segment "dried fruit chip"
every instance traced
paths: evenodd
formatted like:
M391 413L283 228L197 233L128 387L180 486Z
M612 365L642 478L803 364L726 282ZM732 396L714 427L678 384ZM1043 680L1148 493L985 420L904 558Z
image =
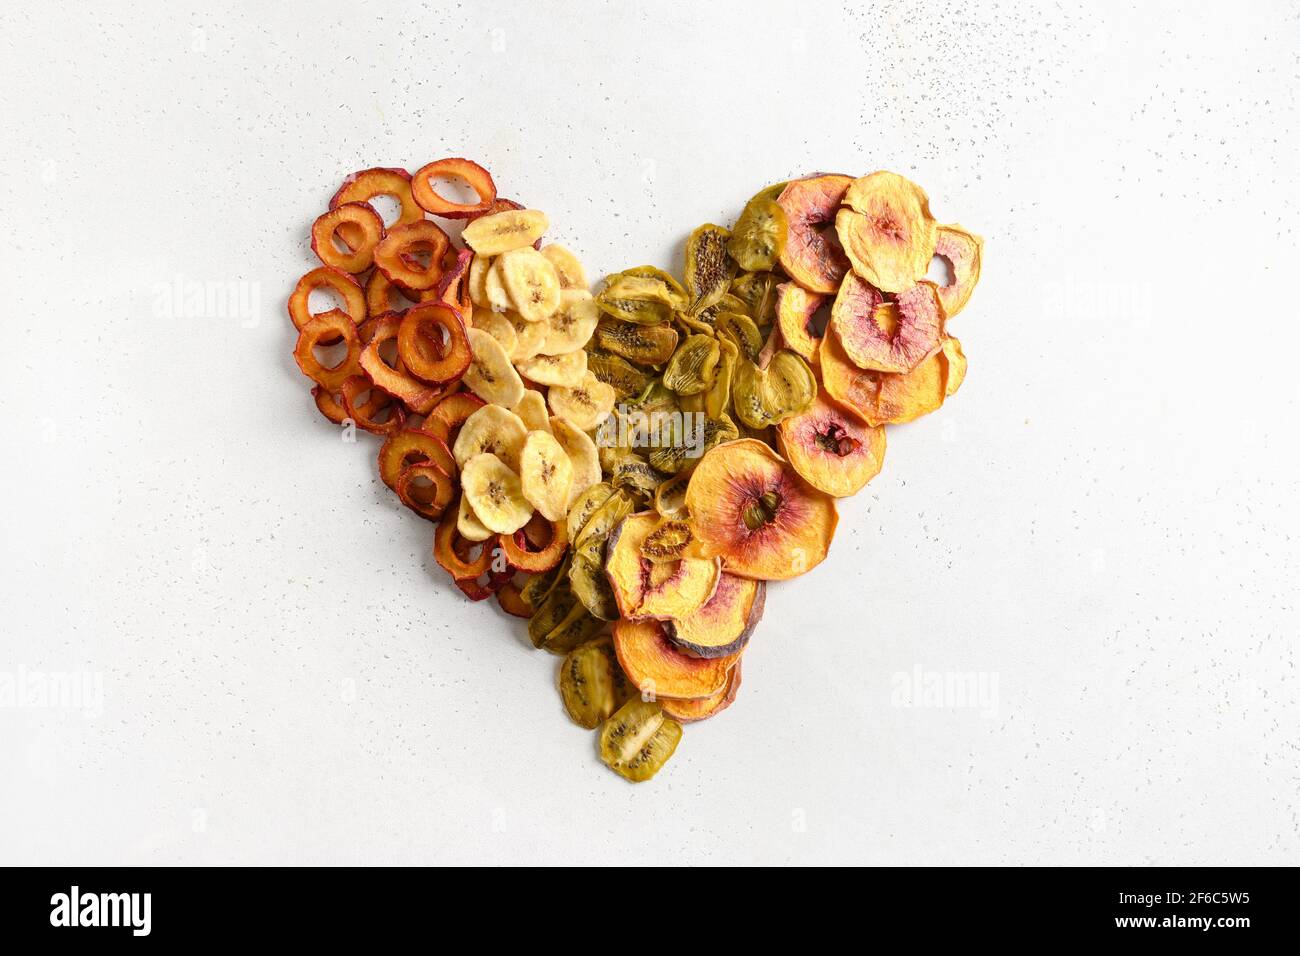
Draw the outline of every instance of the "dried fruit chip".
M432 521L442 516L455 497L456 486L451 476L434 462L422 462L409 465L401 471L395 489L401 501L414 512Z
M561 290L557 272L551 262L530 246L504 252L498 259L495 267L500 270L501 279L513 307L521 317L528 321L543 321L551 317L561 305Z
M667 716L684 723L705 720L725 710L734 702L741 684L742 661L737 661L730 673L726 687L718 693L707 698L692 700L678 700L670 698L660 698L658 702Z
M940 346L943 330L944 316L935 285L927 281L920 282L898 295L894 303L884 301L880 293L855 274L847 275L832 307L829 330L838 337L846 355L859 367L884 372L908 372Z
M715 324L718 335L729 339L738 347L740 354L752 362L757 361L763 346L763 337L753 319L742 313L725 312L717 314Z
M653 381L648 374L619 356L602 352L590 351L587 356L587 367L596 379L610 386L619 400L638 395Z
M398 354L407 372L420 380L434 384L444 384L458 380L469 366L472 356L466 329L458 311L442 303L432 302L414 306L405 313L399 325L397 340Z
M504 407L493 404L484 404L466 418L452 447L453 454L458 465L462 466L477 454L492 453L514 471L521 467L521 458L528 432L527 428L519 417Z
M587 364L587 353L581 349L561 355L542 355L515 363L519 373L531 381L541 385L574 388L580 386L588 375Z
M465 243L479 256L495 256L514 249L532 246L545 232L549 225L548 217L539 210L520 209L503 211L482 216L466 226L462 236Z
M598 481L573 497L566 520L566 529L569 540L576 543L581 532L594 513L614 495L614 489L607 483Z
M492 531L482 524L473 511L467 499L462 495L458 502L456 521L457 533L468 542L484 542L497 537Z
M942 348L942 353L947 363L947 372L945 386L945 392L947 396L953 395L960 387L964 380L967 368L967 361L960 343L955 337L945 337Z
M329 289L336 294L343 306L342 310L359 326L367 319L366 297L357 280L346 272L326 266L321 266L309 272L299 280L288 300L288 313L296 329L301 330L315 313L310 312L309 299L311 293L320 289Z
M656 698L699 699L713 696L725 687L729 672L739 658L738 654L716 658L701 658L686 654L668 639L665 623L658 621L637 621L624 619L617 622L612 633L617 657L630 682L645 697Z
M478 164L464 158L447 158L430 163L418 170L412 178L411 189L414 200L426 211L444 218L459 219L473 218L487 212L496 200L496 186L487 170ZM462 180L472 188L478 197L478 202L469 204L455 203L438 194L431 183L434 178L453 178Z
M611 387L599 381L588 371L579 383L572 387L555 386L548 389L548 403L554 415L559 416L580 431L589 431L597 427L614 407L615 395Z
M524 527L512 535L500 535L498 544L506 561L516 570L532 574L545 573L560 564L568 548L568 540L564 524L548 520L540 515L534 515Z
M843 175L821 175L791 182L785 187L777 201L786 214L788 222L787 242L779 257L780 264L794 280L810 292L828 294L836 292L850 264L841 249L820 232L819 228L832 221L852 180Z
M600 322L595 333L595 342L603 349L641 365L659 365L669 360L677 346L678 332L668 324L650 325L641 325L609 319Z
M562 289L580 290L585 292L589 290L589 284L585 271L576 256L564 246L556 243L549 243L539 250L555 267Z
M345 380L340 386L339 390L346 416L362 429L373 434L390 435L404 427L406 414L400 400L372 383L364 373Z
M600 314L591 294L584 290L563 290L560 295L559 306L547 321L548 329L545 340L540 350L541 354L553 355L562 354L582 349L591 337L598 323Z
M293 354L299 367L304 374L326 389L336 389L346 380L359 374L362 349L355 324L347 314L339 310L332 310L310 318L300 331ZM346 352L333 366L326 366L316 357L315 348L329 342L337 344L341 342Z
M514 355L519 343L519 335L514 326L505 314L482 308L476 308L471 314L472 318L469 324L486 332L498 341L507 355L513 359Z
M443 273L443 260L450 247L449 237L432 221L423 220L392 228L374 248L374 264L389 280L408 290L421 291L435 289Z
M666 386L681 395L697 394L705 390L711 382L720 356L718 341L710 335L696 334L687 337L672 356L664 373L663 381Z
M790 282L779 285L776 309L778 323L785 346L812 364L816 361L819 346L822 336L810 328L810 321L826 299L822 296L808 292L796 283Z
M752 362L742 358L738 364L733 385L733 402L737 415L745 425L757 429L769 427L808 408L817 393L816 379L807 363L801 357L786 349L779 349L773 356L766 368L760 368Z
M949 363L944 351L940 350L923 359L911 372L896 374L880 374L874 409L865 416L871 424L904 424L936 410L941 407L947 395Z
M856 493L881 470L886 444L884 428L870 426L859 415L824 395L819 395L809 409L782 422L777 428L780 452L800 475L814 487L836 497L847 497Z
M571 591L592 616L603 621L617 620L619 616L617 604L609 581L602 566L582 555L575 555L571 563L568 574Z
M479 397L466 392L457 392L444 398L430 411L422 425L421 429L439 438L450 447L454 446L464 422L485 404Z
M311 229L311 247L324 264L354 274L363 272L371 266L375 248L385 234L383 220L370 205L361 202L342 203L316 219ZM348 251L341 251L335 241L336 234L341 242L346 234ZM352 227L340 233L344 226Z
M549 423L551 432L569 457L573 471L571 491L571 502L590 487L600 482L601 472L598 449L592 439L586 433L562 418L552 417Z
M521 362L534 357L539 354L549 332L549 324L545 322L528 322L513 311L505 312L505 318L512 326L516 333L516 342L514 350L509 355L514 362Z
M962 310L968 301L978 281L980 274L983 239L957 225L938 226L934 252L948 261L952 270L953 282L939 288L939 296L947 318L951 319Z
M509 358L499 342L482 329L472 328L466 331L473 354L473 359L464 374L464 382L470 389L487 402L501 405L508 408L517 404L522 398L525 387Z
M821 340L818 353L819 358L818 365L824 389L828 396L858 412L869 420L875 413L875 405L879 390L880 373L859 368L846 355L837 335L828 334Z
M461 483L465 497L477 518L488 530L500 534L511 534L523 527L532 516L533 508L524 496L519 476L494 454L486 453L474 456L465 463L461 471Z
M785 209L772 198L754 198L745 208L737 222L729 241L728 250L731 256L743 270L750 272L767 272L775 267L786 245L789 227Z
M607 277L605 288L595 298L601 310L617 319L642 325L655 325L670 321L674 312L686 308L688 301L687 293L670 274L649 266L642 266Z
M396 368L385 360L384 353L390 342L395 344L400 329L401 315L390 313L376 317L369 331L370 339L363 349L359 363L373 383L403 401L410 410L421 415L427 415L443 396L443 391L439 388L420 381L404 371L399 360Z
M492 557L490 548L481 546L479 542L466 538L459 532L457 518L458 510L448 509L442 515L436 532L433 551L436 560L456 581L477 579L491 569Z
M599 741L600 755L607 766L630 781L641 782L652 778L673 754L681 737L682 729L679 723L665 716L659 705L638 700L631 700L622 706L602 727Z
M836 216L836 232L853 269L863 279L883 292L903 292L925 277L935 251L936 223L930 214L927 195L914 183L893 172L879 171L853 181L843 196L844 208Z
M688 472L682 472L660 484L655 493L654 500L655 510L662 516L666 518L685 518L689 514L685 505L685 495L690 476Z
M548 433L552 431L549 414L543 394L539 391L532 389L526 389L522 398L511 410L517 415L529 431L540 430Z
M513 581L508 581L496 594L499 606L510 615L526 619L532 617L532 608L523 600L521 588Z
M614 654L612 639L606 636L588 642L569 652L561 664L559 681L562 700L571 719L578 725L588 729L594 729L611 716L630 697L630 689Z
M766 581L748 579L724 572L720 577L715 593L706 603L690 615L667 622L664 627L668 639L682 651L699 658L724 658L737 654L746 646L764 611L766 587Z
M713 595L721 571L715 558L686 558L675 561L652 562L642 551L646 540L661 520L657 513L649 511L627 517L610 536L606 550L606 568L622 615L628 619L685 617L701 606ZM673 694L665 690L669 696L703 696Z
M714 224L705 224L696 228L689 236L685 251L684 279L689 299L689 311L694 314L716 303L728 290L736 265L727 254L727 244L731 237L730 231Z
M409 465L425 462L437 464L447 475L456 476L458 469L453 455L443 442L435 436L415 429L402 429L389 436L381 447L377 459L379 475L387 486L396 490L402 473Z
M726 571L746 577L767 580L788 579L810 570L826 557L838 519L834 498L810 486L794 469L763 442L750 438L723 444L711 450L694 470L685 498L696 532L707 552L722 557Z
M541 430L529 433L524 443L520 463L520 476L524 497L548 521L557 522L566 518L573 477L573 466L568 454L550 432Z
M411 190L411 177L405 169L395 168L371 168L354 173L346 178L328 205L333 209L341 205L354 202L367 203L379 195L390 195L398 200L401 209L394 225L403 225L424 219L424 212L414 200Z

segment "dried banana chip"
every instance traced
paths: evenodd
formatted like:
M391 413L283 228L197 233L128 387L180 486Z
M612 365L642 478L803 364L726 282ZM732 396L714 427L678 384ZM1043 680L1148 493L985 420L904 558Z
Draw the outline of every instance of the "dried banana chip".
M587 374L587 353L581 349L561 355L539 355L534 358L515 363L519 373L535 383L550 386L575 387L583 381Z
M557 441L569 456L573 470L571 493L571 502L593 485L599 483L602 475L597 447L590 436L561 417L551 417L550 422L551 430ZM572 534L568 540L574 541Z
M548 402L553 414L562 418L579 430L586 432L596 428L612 410L615 400L614 390L608 385L599 381L588 371L580 383L573 387L553 386L548 391Z
M468 460L480 454L489 453L494 454L512 469L519 470L520 457L529 430L517 414L499 405L487 404L474 411L464 422L454 444L452 451L458 466L463 467Z
M573 465L567 453L550 432L537 430L528 434L522 448L519 472L523 496L548 521L562 521L567 515L573 476Z
M584 291L589 291L589 284L585 271L576 256L565 247L557 243L551 243L542 247L541 252L555 267L562 289L576 289Z
M494 268L500 271L501 279L514 310L527 321L539 322L550 318L559 308L561 300L561 290L558 276L554 265L529 245L501 254Z
M528 432L539 430L547 432L551 432L550 418L544 397L541 392L534 389L526 389L523 398L510 410L518 416Z
M491 531L502 534L511 534L523 527L533 515L533 508L524 495L519 475L494 454L486 453L477 455L467 461L461 472L461 482L463 493L478 520Z
M482 216L469 223L465 228L462 235L463 240L477 255L494 256L517 248L530 247L544 234L549 224L546 215L538 210L522 209L505 211Z
M528 322L512 311L504 314L516 331L516 345L510 357L515 362L525 361L539 355L550 329L546 322Z
M506 315L486 308L475 308L472 315L472 327L481 329L489 334L499 342L507 355L512 358L518 344L518 334Z
M591 338L599 320L600 312L589 291L575 290L562 290L559 307L547 320L548 330L540 354L557 355L582 349Z
M473 358L463 377L464 383L476 394L486 402L510 408L517 404L523 397L524 385L501 344L490 333L478 328L468 328L467 335L473 354Z

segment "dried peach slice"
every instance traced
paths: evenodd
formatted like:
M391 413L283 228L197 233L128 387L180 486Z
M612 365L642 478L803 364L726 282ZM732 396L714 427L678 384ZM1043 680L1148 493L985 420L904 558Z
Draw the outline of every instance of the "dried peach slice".
M784 189L776 201L785 212L788 223L787 239L779 257L780 263L790 277L810 292L828 294L835 293L850 264L842 250L817 229L835 220L837 211L846 192L853 180L848 176L828 174L792 181Z
M611 535L606 548L606 569L622 615L628 619L651 618L681 618L693 613L714 594L720 574L717 558L686 558L676 561L652 561L642 552L645 541L662 520L656 512L649 511L627 516Z
M939 296L946 315L950 319L960 312L968 301L979 279L981 266L983 239L958 225L938 226L934 253L947 260L952 270L953 282L939 288Z
M820 563L827 554L838 519L834 498L808 484L790 465L763 442L751 437L719 445L706 454L694 471L685 497L695 530L707 553L721 556L725 569L740 576L768 580L786 579L800 575Z
M615 655L611 638L604 636L588 642L569 652L562 663L559 674L561 698L571 719L580 726L592 730L611 716L630 697L630 688Z
M942 406L947 394L948 362L943 351L939 350L924 359L909 373L880 375L874 410L865 416L873 424L904 424L936 410Z
M634 699L626 703L603 724L599 739L599 749L602 760L614 771L632 782L641 782L652 778L673 754L682 735L681 725L665 715L662 709L656 704Z
M818 350L818 364L824 391L831 398L851 408L865 417L874 414L881 373L861 369L849 359L836 335L828 334L821 340Z
M665 623L668 639L688 654L703 658L727 657L741 651L748 642L764 611L766 581L749 579L723 572L713 597L692 614Z
M809 322L825 300L824 296L808 292L795 282L786 282L777 286L776 314L784 345L813 365L816 361L819 343L822 337L810 328Z
M661 621L620 619L615 625L613 632L614 647L620 664L632 685L640 691L643 697L670 697L678 699L699 699L711 697L725 688L730 670L739 658L738 654L715 658L694 657L682 651L669 639L665 624Z
M405 289L419 292L436 288L443 274L443 260L450 247L450 238L432 221L423 220L392 228L374 248L374 264L388 279Z
M871 426L857 414L820 393L809 409L779 424L777 432L780 451L797 472L814 487L836 497L850 497L881 471L886 444L885 429Z
M859 367L878 371L900 373L909 371L940 346L944 323L944 315L936 286L929 281L921 281L899 294L894 302L887 302L879 291L851 272L845 279L832 307L829 329L838 337L846 355Z
M667 716L684 723L701 721L716 715L729 707L734 701L741 685L741 674L743 661L738 660L729 675L727 683L723 690L711 697L694 700L680 700L669 698L660 698L658 702Z
M412 178L411 191L414 199L425 211L444 218L457 219L467 219L480 215L491 208L497 197L496 185L488 171L475 162L462 158L448 158L432 162L418 170ZM478 196L478 202L469 204L463 204L450 201L437 193L432 186L433 178L458 178L468 184Z
M836 216L836 232L854 271L873 286L885 292L903 292L925 276L935 251L936 224L930 213L927 196L919 186L896 173L879 171L853 181L843 196L844 208Z
M311 230L311 248L324 264L354 274L362 273L371 266L375 248L385 234L382 217L369 205L361 201L339 204L316 219ZM341 251L335 243L336 235L348 246L348 252Z
M942 349L942 353L947 363L947 372L945 386L945 393L947 397L956 393L964 380L967 369L967 361L959 341L954 337L949 336L945 338Z

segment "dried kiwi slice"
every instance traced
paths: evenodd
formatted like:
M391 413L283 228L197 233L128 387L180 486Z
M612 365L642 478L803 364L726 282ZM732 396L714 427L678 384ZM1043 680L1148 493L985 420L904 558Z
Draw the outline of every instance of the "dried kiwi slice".
M618 399L623 399L640 394L651 383L652 377L620 356L607 353L593 351L588 354L587 367L597 380L603 382L613 388Z
M596 302L602 311L618 319L644 325L659 324L671 319L673 312L686 307L688 297L681 285L667 273L649 266L643 266L607 277L605 288L596 296Z
M670 358L677 345L679 337L678 332L670 324L644 325L607 319L598 324L593 340L598 347L633 362L644 365L660 365Z
M540 609L560 582L567 580L567 574L569 561L567 557L555 567L547 572L535 575L528 580L521 593L523 600L534 610Z
M623 452L612 464L610 471L610 482L616 488L643 499L651 498L664 477L643 459L631 452Z
M528 630L530 639L534 646L540 648L545 647L549 635L567 621L574 609L578 608L585 614L585 607L581 607L580 603L569 587L567 573L570 562L564 562L564 571L540 605L534 605L536 611L529 621Z
M574 556L569 571L569 582L571 590L592 616L604 621L616 620L619 615L617 604L612 588L601 563L591 561L586 556Z
M729 338L719 338L720 357L713 381L703 397L703 412L710 418L719 418L725 415L731 406L732 386L736 367L739 360L739 347Z
M673 754L682 735L682 727L678 722L666 716L659 704L638 699L633 699L622 705L604 724L600 732L599 747L601 758L612 770L631 781L639 782L651 779Z
M574 597L574 602L568 613L561 622L544 636L539 646L543 649L556 654L565 654L595 636L604 625L603 621L592 615L581 601Z
M693 466L710 450L717 445L740 437L738 429L730 417L724 414L716 418L706 418L703 427L703 436L692 446L678 445L668 446L652 449L648 455L649 464L656 470L667 474L674 475Z
M578 725L588 729L595 729L629 699L632 692L614 652L610 637L601 637L583 644L568 653L561 665L559 683L562 700L571 719Z
M763 337L755 322L747 315L739 313L722 313L717 318L717 326L718 335L727 337L739 348L740 354L751 362L756 362L763 347Z
M728 310L743 312L760 324L766 324L775 318L778 293L778 287L783 279L772 272L746 272L733 280L729 296L722 298L720 305L724 304L733 299L745 303L743 308Z
M693 315L717 302L728 290L736 266L726 251L732 234L724 228L713 224L705 224L695 229L688 239L685 251L684 277L689 300L689 313Z
M784 209L772 198L755 198L745 208L737 222L728 243L728 252L741 269L752 272L769 271L774 268L784 248L788 233L788 220Z
M720 353L717 340L712 335L696 334L688 337L677 349L664 372L663 383L679 395L692 395L705 391L712 381L714 371L719 361Z
M811 405L817 394L817 382L809 366L801 357L787 349L779 349L765 369L760 369L752 362L742 359L737 367L733 390L733 402L737 415L745 425L757 429L767 428L805 410Z

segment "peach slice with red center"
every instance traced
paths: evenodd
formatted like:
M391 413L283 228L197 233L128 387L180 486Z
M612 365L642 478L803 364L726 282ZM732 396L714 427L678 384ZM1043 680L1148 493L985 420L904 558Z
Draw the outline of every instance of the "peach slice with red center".
M793 181L784 188L777 200L788 220L787 239L778 260L788 275L804 288L813 293L830 294L836 291L850 264L843 251L818 229L833 221L852 179L842 175L826 174Z
M811 329L810 321L825 300L824 296L809 292L793 281L777 285L776 315L778 324L785 346L812 364L816 364L818 347L822 337Z
M606 570L620 614L626 618L683 618L695 612L713 596L720 576L720 564L716 557L686 557L679 560L652 560L644 551L646 540L660 524L661 518L656 512L648 511L629 516L612 532L606 546Z
M949 319L958 314L968 301L980 276L983 239L957 225L938 226L934 254L946 259L952 270L952 282L939 288L940 300Z
M668 637L664 624L660 621L620 619L613 628L613 640L617 659L628 679L645 696L690 700L710 698L725 690L731 670L738 661L739 654L709 659L690 656L675 646Z
M705 553L720 556L727 571L743 577L766 580L789 579L810 570L826 558L838 519L834 498L810 485L795 469L761 440L746 438L718 445L703 457L692 475L686 494L686 505Z
M820 393L809 409L780 423L778 427L778 441L781 452L798 473L815 488L839 498L852 496L879 473L883 464L886 442L884 429L870 426L862 417Z
M696 657L709 658L725 657L737 653L746 646L764 611L766 582L740 577L723 571L713 596L695 612L685 617L668 621L665 626L669 638L677 647Z
M828 330L837 336L847 357L861 368L884 372L909 372L940 346L945 318L935 285L927 281L919 282L889 302L881 292L851 272L845 277L832 309Z
M836 216L836 233L855 273L884 292L903 292L925 276L935 251L937 225L930 213L927 196L919 186L896 173L881 171L854 180L843 195L844 208Z

